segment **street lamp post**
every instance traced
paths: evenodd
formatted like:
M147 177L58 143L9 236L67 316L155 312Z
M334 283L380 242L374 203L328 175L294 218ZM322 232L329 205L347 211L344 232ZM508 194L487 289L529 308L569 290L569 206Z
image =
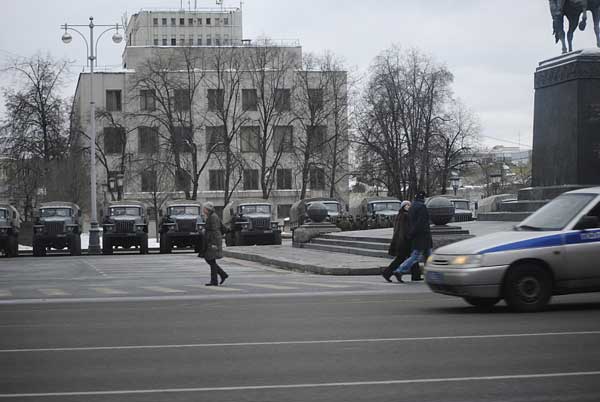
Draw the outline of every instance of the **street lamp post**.
M494 194L495 195L497 195L501 180L502 176L501 174L491 174L490 176L492 183Z
M69 31L77 32L83 39L86 45L87 52L86 53L90 69L90 138L91 146L90 155L91 162L90 172L91 180L91 216L88 254L100 254L99 232L100 232L97 219L96 182L96 130L95 111L94 90L93 92L94 65L97 65L97 43L104 33L112 30L116 31L112 38L113 42L117 44L121 42L123 38L119 31L121 24L105 25L95 25L93 21L93 17L89 17L90 22L86 25L69 25L66 23L60 27L65 31L61 39L66 45L72 41L72 37ZM107 27L94 42L94 27ZM90 27L89 42L83 33L79 31L76 27Z
M458 189L460 188L461 182L461 178L458 176L452 176L450 179L451 185L453 189L454 193L454 196L458 195L457 194Z

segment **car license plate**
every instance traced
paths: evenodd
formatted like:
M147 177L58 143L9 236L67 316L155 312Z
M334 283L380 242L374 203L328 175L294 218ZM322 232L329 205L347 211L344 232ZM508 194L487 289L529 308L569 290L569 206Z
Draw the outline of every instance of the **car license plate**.
M432 271L427 271L426 278L426 282L431 283L438 284L443 282L443 273Z

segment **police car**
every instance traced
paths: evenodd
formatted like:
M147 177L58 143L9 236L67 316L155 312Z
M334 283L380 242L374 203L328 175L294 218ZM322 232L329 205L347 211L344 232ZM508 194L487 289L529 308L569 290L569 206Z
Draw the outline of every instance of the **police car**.
M491 307L503 298L512 310L526 312L541 310L548 302L552 295L600 291L600 187L594 187L564 193L547 204L515 227L513 231L496 233L470 239L439 248L429 257L425 267L425 281L434 292L463 297L469 304L480 307Z

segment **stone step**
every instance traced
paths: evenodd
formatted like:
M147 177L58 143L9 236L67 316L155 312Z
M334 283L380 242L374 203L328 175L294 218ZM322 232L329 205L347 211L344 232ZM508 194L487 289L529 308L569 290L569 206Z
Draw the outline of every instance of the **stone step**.
M391 239L385 238L372 237L364 236L339 235L327 234L323 234L318 237L324 239L330 239L339 240L352 241L372 243L381 243L389 245Z
M311 240L310 244L316 244L336 246L349 247L362 249L366 249L382 251L387 251L390 243L372 242L361 241L351 240L345 240L334 238L324 238L318 237Z
M392 259L387 253L388 252L369 249L350 247L320 244L308 243L304 245L303 244L303 248L325 251L348 254L352 254L379 258Z

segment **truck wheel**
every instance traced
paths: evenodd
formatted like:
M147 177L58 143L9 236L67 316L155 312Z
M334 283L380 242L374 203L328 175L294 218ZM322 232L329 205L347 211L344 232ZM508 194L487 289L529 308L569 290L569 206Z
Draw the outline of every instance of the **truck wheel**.
M45 255L46 253L45 247L43 246L38 242L34 241L33 244L33 255L37 257L41 257Z
M5 254L9 257L17 257L18 255L18 238L15 236L10 236L8 240L8 243L6 247L6 252Z
M281 233L279 232L275 232L273 238L273 244L276 245L280 245L282 244L282 240Z
M534 264L523 264L513 267L507 274L504 285L504 297L510 309L517 312L534 312L543 309L548 303L552 295L552 280L550 274L545 270L539 266Z
M235 232L234 237L234 246L242 246L246 245L245 239L243 237L241 233L242 232Z
M148 238L147 234L144 234L144 235L140 237L140 254L144 255L147 254L148 254ZM170 249L169 247L169 251L170 253Z
M105 255L112 255L113 253L113 249L111 240L108 238L103 238L102 245L102 254Z
M233 241L231 233L227 233L225 236L225 243L227 247L233 246Z
M70 247L70 252L71 256L80 256L81 254L81 240L80 235L74 235L71 242Z
M484 309L490 308L497 304L500 300L500 298L489 298L469 297L464 297L464 300L469 304L476 307Z
M167 235L163 233L163 234L160 235L160 245L159 249L161 254L166 254L171 252L171 247L169 239Z

